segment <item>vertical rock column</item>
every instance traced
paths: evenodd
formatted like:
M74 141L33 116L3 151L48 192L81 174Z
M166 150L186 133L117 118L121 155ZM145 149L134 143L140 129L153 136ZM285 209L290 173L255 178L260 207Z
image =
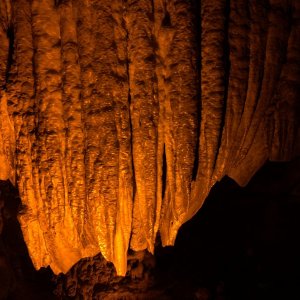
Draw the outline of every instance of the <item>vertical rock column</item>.
M52 269L56 272L68 269L70 265L81 256L80 249L80 243L76 227L72 218L68 190L68 180L66 166L66 126L64 118L64 112L62 82L62 64L61 47L60 14L52 0L32 1L32 28L33 44L35 51L33 59L35 82L35 104L37 109L35 117L36 135L36 144L34 148L33 177L39 225L42 230L46 246ZM65 255L65 260L58 259ZM37 230L34 226L31 231Z
M8 31L11 27L11 10L10 1L1 0L0 3L0 85L2 89L5 86L7 73L9 53L9 47L10 41L8 35Z
M136 187L134 201L132 231L131 248L135 250L142 250L147 248L150 252L154 251L154 243L156 234L154 231L156 216L157 186L160 179L157 176L158 128L158 123L159 107L157 95L157 86L155 68L155 38L153 32L154 10L152 1L144 0L137 1L128 1L127 5L126 22L128 34L128 50L130 102L132 137L132 144L134 171Z
M273 124L274 132L272 137L271 156L270 154L272 160L289 160L294 156L299 155L300 151L299 143L300 135L300 121L299 117L300 113L300 107L299 98L300 88L299 84L300 78L300 12L300 1L293 1L291 6L285 11L281 11L281 20L286 13L287 15L285 19L286 28L290 30L289 32L286 53L286 59L283 65L280 76L280 81L276 88L272 103L275 111L269 120ZM291 27L290 21L293 25Z
M218 155L224 122L227 86L226 76L226 61L227 57L226 44L226 25L228 14L225 0L219 0L215 1L203 0L201 3L201 96L201 105L199 148L198 156L199 160L196 179L193 185L192 200L186 220L192 217L200 208L210 189L214 183L212 179Z
M10 1L1 0L0 3L0 178L4 180L9 179L15 184L15 163L14 156L15 146L14 129L10 114L7 107L8 98L6 94L8 76L12 61L12 56L13 34L12 30L11 7Z
M90 218L92 227L88 229L94 232L100 250L106 259L115 263L118 274L125 275L127 266L127 252L131 229L132 199L132 188L133 182L132 178L129 111L127 73L126 31L124 31L123 6L115 1L111 2L93 2L79 1L77 6L78 22L79 58L81 70L83 117L85 129L85 158L88 214Z
M250 20L248 5L249 5L248 1L242 0L237 1L230 1L228 21L228 30L227 32L228 40L224 42L228 49L228 57L224 57L224 61L227 61L227 73L228 82L226 100L226 113L225 117L221 143L213 176L213 180L218 180L223 177L229 164L228 161L232 151L235 151L233 147L238 129L246 98L248 84L249 68L249 42Z
M73 219L76 231L80 240L79 244L81 249L93 244L92 231L87 230L89 224L88 211L86 200L85 171L85 163L84 159L85 149L84 123L82 118L81 90L79 57L78 50L78 42L76 26L76 12L74 7L72 1L61 3L59 10L61 43L61 81L63 118L65 129L65 134L64 138L65 146L65 158L64 162L65 166L66 186L67 197L70 207L71 218Z
M119 147L118 160L118 198L116 218L115 222L114 249L114 254L113 261L116 266L117 274L125 275L127 270L127 254L129 246L129 241L131 236L132 224L133 198L133 188L134 182L132 164L132 138L130 116L130 93L128 77L128 48L127 39L128 35L125 23L125 7L121 1L114 0L111 5L114 22L113 34L117 49L113 49L116 55L116 63L112 67L114 78L114 84L113 95L115 103L115 120Z
M13 3L14 29L14 51L13 56L14 62L13 67L9 75L9 79L8 93L10 101L10 108L13 113L14 126L16 143L15 155L16 165L17 182L25 213L19 217L24 237L34 264L37 267L50 264L51 260L46 247L43 231L38 218L44 204L39 196L39 186L35 184L34 173L37 174L36 145L37 147L36 132L36 121L35 117L37 109L35 98L36 89L35 84L35 66L33 62L34 51L33 46L32 17L31 4L27 1L20 0ZM48 226L44 225L43 229L48 230Z
M170 245L174 244L178 229L184 221L190 205L191 197L191 189L192 177L196 155L197 135L199 118L198 114L200 102L197 98L198 93L196 59L197 59L196 28L195 16L191 2L187 1L166 1L163 10L164 16L161 22L161 26L158 38L158 42L159 53L162 60L162 78L160 83L164 91L161 95L164 95L163 108L164 116L163 123L165 152L166 158L166 178L164 196L162 206L160 232L163 245Z
M280 83L280 79L287 56L287 50L291 27L289 25L291 18L290 12L292 9L290 1L282 1L272 0L268 3L263 1L252 1L249 3L251 20L252 19L250 31L250 53L248 90L244 109L235 144L236 153L231 155L231 164L228 171L228 175L240 184L244 186L255 173L265 162L270 157L271 139L273 133L273 129L267 121L274 116L274 98L277 87ZM287 132L286 136L291 136L295 134ZM290 97L289 101L293 102L293 97Z

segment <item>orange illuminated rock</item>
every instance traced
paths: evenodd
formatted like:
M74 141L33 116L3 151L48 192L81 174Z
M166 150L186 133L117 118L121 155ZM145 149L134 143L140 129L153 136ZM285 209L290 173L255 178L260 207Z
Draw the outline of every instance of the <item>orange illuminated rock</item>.
M174 244L178 229L200 209L211 187L226 174L244 186L267 159L288 160L297 155L299 130L299 109L298 105L300 77L300 34L299 28L300 6L298 1L245 1L184 1L112 0L106 1L0 0L0 129L0 179L16 182L26 211L20 218L23 234L35 268L50 265L55 273L66 272L80 259L101 252L106 259L114 263L120 276L126 273L128 248L153 251L158 230L164 245Z

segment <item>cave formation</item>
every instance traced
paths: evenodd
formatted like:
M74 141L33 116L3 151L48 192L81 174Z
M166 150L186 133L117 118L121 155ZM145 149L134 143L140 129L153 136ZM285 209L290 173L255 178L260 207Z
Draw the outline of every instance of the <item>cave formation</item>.
M0 0L0 55L0 179L9 181L18 188L22 205L22 212L18 217L26 244L35 269L50 266L54 273L66 272L82 258L91 257L101 252L105 259L113 263L119 275L126 275L128 249L136 251L147 250L153 254L158 233L164 246L173 245L179 228L197 213L213 186L227 175L243 187L266 161L290 161L300 153L299 107L300 61L300 2L296 0L160 0L94 0Z

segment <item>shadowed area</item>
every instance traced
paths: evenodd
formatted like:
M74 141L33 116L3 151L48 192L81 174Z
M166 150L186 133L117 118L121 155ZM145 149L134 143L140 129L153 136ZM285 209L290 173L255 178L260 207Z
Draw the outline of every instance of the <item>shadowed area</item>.
M36 300L43 299L47 300L54 299L52 292L54 286L51 280L51 270L43 268L38 271L34 269L32 262L28 254L28 250L24 241L20 225L17 219L18 214L22 214L26 208L22 205L17 191L9 181L1 181L0 184L0 300L8 299L12 300L17 299Z
M300 162L299 158L291 163L268 163L257 173L246 187L242 188L229 178L225 178L214 186L202 208L193 219L183 225L180 230L174 247L157 249L157 268L162 269L161 278L167 282L171 282L170 289L171 299L180 299L179 295L189 295L188 299L232 299L237 300L296 299L300 297L298 272L300 265L300 243L298 238L300 225L300 174L299 170ZM196 297L197 293L202 296Z

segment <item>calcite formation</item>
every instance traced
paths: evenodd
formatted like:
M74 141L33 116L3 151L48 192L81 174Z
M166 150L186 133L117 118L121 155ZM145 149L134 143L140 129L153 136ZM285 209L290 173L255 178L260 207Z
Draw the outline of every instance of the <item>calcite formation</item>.
M299 121L300 47L300 2L296 0L97 0L0 0L0 180L9 180L18 187L23 205L23 211L19 218L31 258L36 268L50 265L55 273L67 272L79 259L100 253L114 264L119 275L126 274L128 249L154 251L154 243L159 231L163 245L174 245L178 228L199 210L212 186L226 174L244 186L266 160L289 160L300 153L297 141L300 137Z

